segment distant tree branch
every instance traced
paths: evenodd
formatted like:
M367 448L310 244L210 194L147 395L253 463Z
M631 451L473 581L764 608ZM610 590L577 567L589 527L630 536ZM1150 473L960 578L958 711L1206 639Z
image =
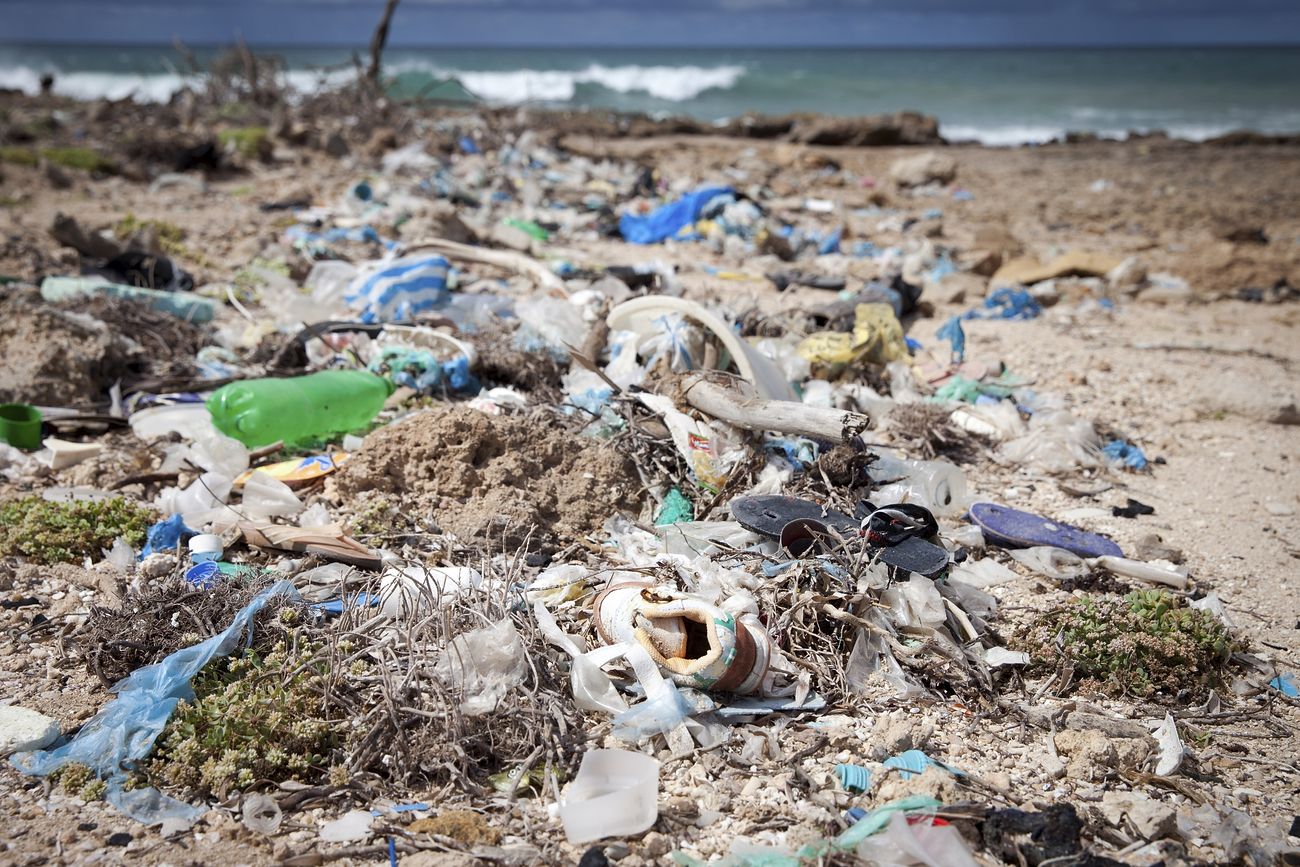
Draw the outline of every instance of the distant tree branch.
M382 54L387 41L391 19L400 0L386 0L384 11L380 20L372 36L370 44L370 62L366 76L369 82L378 86L381 69Z

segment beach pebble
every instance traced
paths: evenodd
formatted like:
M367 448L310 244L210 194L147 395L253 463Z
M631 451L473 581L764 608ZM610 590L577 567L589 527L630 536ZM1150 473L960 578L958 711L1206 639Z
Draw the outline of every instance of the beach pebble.
M933 183L946 184L952 181L957 173L957 166L953 157L934 152L926 152L916 155L900 158L892 163L889 170L890 177L899 187L915 187Z
M58 737L60 730L59 723L51 718L32 710L15 706L0 706L0 755L7 756L12 753L42 749Z

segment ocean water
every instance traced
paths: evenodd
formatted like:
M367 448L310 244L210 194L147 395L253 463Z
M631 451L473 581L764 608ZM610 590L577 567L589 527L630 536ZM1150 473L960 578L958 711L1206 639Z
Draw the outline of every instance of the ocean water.
M390 49L384 57L395 95L509 104L601 107L720 120L748 112L776 114L798 111L853 115L911 109L938 116L945 137L1002 145L1045 141L1071 130L1118 137L1129 131L1160 130L1195 141L1240 128L1272 133L1300 133L1300 48L1286 48L1020 49ZM0 87L36 92L42 72L54 72L57 92L85 98L134 94L141 100L163 101L186 82L177 53L164 47L0 46ZM303 90L336 85L352 77L351 51L339 48L264 49L283 57L291 83ZM211 56L213 49L198 50L200 61Z

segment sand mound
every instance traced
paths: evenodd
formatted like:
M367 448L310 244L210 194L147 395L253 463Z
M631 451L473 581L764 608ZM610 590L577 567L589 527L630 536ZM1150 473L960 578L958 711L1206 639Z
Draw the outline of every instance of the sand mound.
M118 380L131 382L150 372L178 372L192 370L193 356L203 344L199 328L129 301L100 299L60 306L45 304L35 294L15 293L0 301L0 346L4 347L4 364L0 366L0 401L60 406L93 403L107 398L106 392Z
M564 429L561 420L550 414L493 417L467 407L448 407L429 411L371 434L362 448L333 479L333 491L348 503L370 493L397 495L404 513L430 520L443 530L464 537L500 539L518 545L534 527L534 539L555 541L582 536L599 528L616 510L636 510L640 482L631 461L613 448Z

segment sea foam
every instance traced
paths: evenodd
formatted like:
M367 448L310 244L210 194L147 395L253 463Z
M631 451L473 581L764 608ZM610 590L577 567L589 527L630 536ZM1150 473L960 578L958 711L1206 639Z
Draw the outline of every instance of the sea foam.
M573 100L579 85L595 85L619 93L644 93L661 100L677 102L688 101L709 90L725 90L734 87L745 74L744 66L701 67L697 66L640 66L634 65L609 67L593 63L582 70L539 70L525 69L502 71L439 70L440 74L457 78L469 91L488 101L511 104L531 101L560 102Z

